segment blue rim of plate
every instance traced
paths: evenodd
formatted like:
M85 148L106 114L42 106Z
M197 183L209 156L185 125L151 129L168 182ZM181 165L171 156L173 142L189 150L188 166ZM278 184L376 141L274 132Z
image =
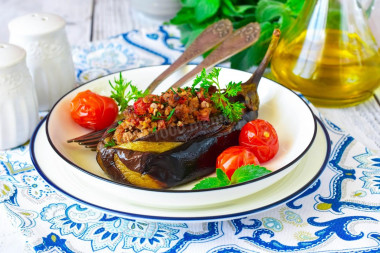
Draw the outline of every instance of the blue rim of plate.
M55 108L67 95L81 87L90 83L96 80L108 77L121 72L129 71L139 69L159 67L166 66L170 65L158 65L156 66L150 66L134 68L129 69L115 72L105 76L99 77L83 84L75 88L68 92L59 99L54 105L47 116L46 115L47 121L45 130L49 142L51 146L58 155L65 161L69 164L82 172L87 174L98 179L112 183L120 186L133 188L138 190L147 191L169 193L191 193L198 192L215 191L215 188L195 190L182 190L160 189L155 189L145 188L133 185L129 185L105 178L92 173L79 166L63 155L55 146L53 142L50 137L48 127L51 113L53 112ZM314 142L316 136L317 130L317 125L316 118L312 110L307 103L307 102L290 89L275 81L268 79L268 80L273 82L289 91L304 103L309 110L311 114L314 121L314 130L313 135L307 147L294 159L287 164L273 172L258 178L241 183L233 185L228 186L220 187L216 190L222 190L228 188L234 187L238 187L242 185L249 184L266 179L264 178L270 177L283 171L301 159L307 152L310 148ZM246 74L247 72L240 70L232 69L235 71L242 72ZM219 67L226 70L231 68ZM196 66L193 64L189 64L188 66ZM264 79L268 78L262 77Z
M325 157L322 165L318 171L311 180L305 183L305 185L298 190L284 198L263 207L242 212L222 215L216 216L194 217L171 217L147 215L132 213L118 211L90 203L85 200L76 197L62 189L49 179L44 173L40 167L35 156L35 140L38 133L43 123L46 121L47 117L46 117L39 123L34 132L31 138L30 143L30 153L32 162L38 172L43 179L59 191L63 193L69 197L79 202L101 210L102 211L109 212L117 215L118 216L125 217L148 220L161 221L205 221L215 221L231 219L235 219L239 217L242 217L270 209L274 207L294 199L308 188L322 173L326 167L329 157L331 150L331 143L329 135L327 130L320 119L319 119L313 114L316 121L318 121L323 131L326 141L327 148Z

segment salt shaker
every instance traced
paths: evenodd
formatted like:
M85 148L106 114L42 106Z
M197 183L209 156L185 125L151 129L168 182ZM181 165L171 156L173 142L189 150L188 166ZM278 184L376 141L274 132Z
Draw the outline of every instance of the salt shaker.
M31 136L38 122L38 106L36 93L33 84L32 78L26 65L26 54L25 50L17 46L8 44L0 43L0 149L9 149L20 145L26 142Z
M18 45L25 49L27 53L27 65L33 78L35 84L39 106L39 110L45 111L50 109L55 104L57 100L70 90L75 87L75 71L70 48L65 30L65 21L57 15L45 13L35 13L19 17L12 20L8 25L10 33L10 43Z

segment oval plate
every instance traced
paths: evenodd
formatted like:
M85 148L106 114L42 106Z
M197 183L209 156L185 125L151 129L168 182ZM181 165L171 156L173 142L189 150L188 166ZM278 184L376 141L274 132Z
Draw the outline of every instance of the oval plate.
M214 206L205 206L201 208L159 208L137 205L130 202L128 196L118 193L112 194L95 180L90 180L82 173L78 170L69 170L66 162L61 159L51 147L48 141L44 130L45 122L42 122L32 137L30 146L32 162L40 174L49 184L78 201L122 217L158 221L193 222L231 219L238 218L263 211L285 203L294 199L305 190L316 180L326 167L330 152L330 140L326 129L318 119L317 135L312 146L296 168L290 173L275 184L248 196Z
M103 95L109 95L111 91L108 81L118 77L118 73L100 78L83 85L67 94L57 102L48 116L46 126L46 131L49 142L55 151L67 164L67 169L76 173L80 172L82 177L89 181L97 182L98 186L107 189L110 195L120 194L127 196L129 201L139 205L151 206L165 208L200 208L206 206L216 205L241 198L259 191L275 183L284 177L294 169L311 146L314 140L316 132L316 123L312 111L302 99L290 90L266 78L262 79L259 86L260 107L259 118L269 121L275 128L279 137L280 148L278 154L270 161L261 165L274 172L260 178L236 185L214 189L191 191L192 188L198 181L174 188L162 190L155 190L121 184L112 180L105 174L97 163L95 157L96 153L74 143L68 144L66 140L85 134L90 131L76 124L70 117L70 101L75 97L77 93L88 89ZM133 84L143 89L159 74L168 66L155 66L124 71L123 76L129 80L133 80ZM231 81L245 81L252 75L246 72L223 68L219 77L220 83L225 84ZM191 70L195 66L187 66L175 73L160 86L157 92L164 91L177 79L185 73Z

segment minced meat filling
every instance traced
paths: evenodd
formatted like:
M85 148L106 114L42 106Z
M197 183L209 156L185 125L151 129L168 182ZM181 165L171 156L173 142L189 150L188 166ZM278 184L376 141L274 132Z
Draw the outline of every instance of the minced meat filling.
M215 87L211 87L207 93L202 89L193 93L190 88L183 89L179 88L175 90L171 89L159 95L148 95L137 100L133 106L128 106L123 113L125 119L120 123L116 129L113 137L117 144L125 143L147 135L161 129L171 126L180 126L193 123L200 121L210 121L210 116L218 112L210 98L213 92L215 92Z

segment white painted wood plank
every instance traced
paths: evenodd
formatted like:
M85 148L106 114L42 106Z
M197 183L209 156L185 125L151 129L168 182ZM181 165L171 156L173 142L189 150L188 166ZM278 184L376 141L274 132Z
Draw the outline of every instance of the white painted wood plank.
M374 98L373 98L363 103L353 107L335 109L327 108L317 108L325 117L343 129L367 147L372 150L378 154L380 154L380 107L377 103Z
M54 13L63 17L67 23L67 33L71 44L75 45L90 41L92 16L92 11L94 6L94 12L92 36L92 40L102 40L114 35L126 32L135 29L153 29L165 21L148 17L134 10L131 6L130 0L68 0L64 1L56 0L0 0L0 41L4 42L8 42L8 33L7 24L11 19L28 13L44 11ZM339 109L318 108L322 114L345 130L369 148L375 150L380 154L380 106L374 98L362 104L354 107ZM371 27L378 42L380 41L380 24L377 19L380 15L380 1L377 1L370 22ZM376 92L378 97L378 102L380 99L380 87Z
M67 0L63 1L59 0L0 0L0 41L7 42L9 38L9 34L7 25L9 21L16 17L35 12L47 12L56 14L64 18L67 22L66 29L69 41L72 44L76 44L89 41L91 28L92 6L93 0Z
M136 29L154 29L161 25L165 20L153 18L145 15L137 11L133 8L130 0L95 0L94 16L93 31L93 40L103 40L115 35L127 32L128 31Z
M92 40L102 40L107 38L111 36L126 32L135 29L134 24L130 12L130 1L116 0L95 0L94 14L93 27L93 33Z
M317 108L324 116L339 126L367 147L380 155L380 105L378 101L380 101L380 83L379 88L374 92L377 99L373 98L359 105L352 107L336 109L326 108ZM380 1L376 0L373 11L370 17L369 22L370 27L377 42L380 46L380 24L379 20L380 12Z

